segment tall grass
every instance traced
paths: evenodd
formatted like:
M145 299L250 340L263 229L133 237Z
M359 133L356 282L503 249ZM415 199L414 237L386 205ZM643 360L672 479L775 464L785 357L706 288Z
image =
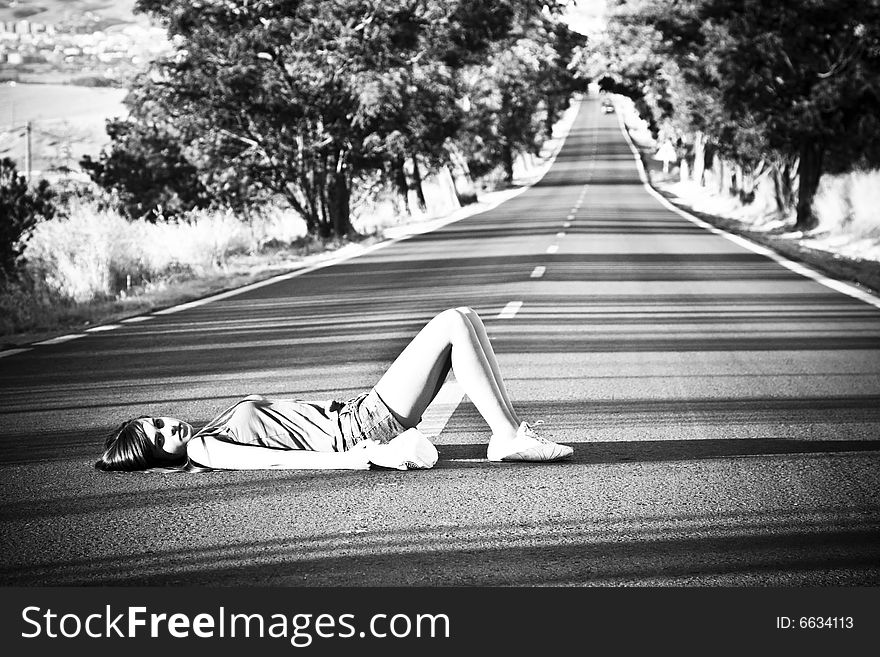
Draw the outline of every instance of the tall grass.
M305 222L296 214L272 208L246 222L229 211L195 211L179 222L128 221L116 212L101 209L93 203L73 199L62 217L38 224L24 251L26 264L20 280L0 291L0 329L4 334L43 328L73 317L89 315L88 305L128 301L140 291L178 279L201 277L224 271L233 256L300 244L306 234Z
M242 221L230 211L215 212L201 211L190 213L185 221L151 223L143 220L129 221L112 211L101 210L88 203L74 202L66 217L38 224L24 254L31 272L41 276L47 288L64 297L80 303L115 295L129 287L180 274L203 275L223 267L232 254L258 252L268 240L293 242L305 234L305 224L301 219L276 211L259 217L249 224Z

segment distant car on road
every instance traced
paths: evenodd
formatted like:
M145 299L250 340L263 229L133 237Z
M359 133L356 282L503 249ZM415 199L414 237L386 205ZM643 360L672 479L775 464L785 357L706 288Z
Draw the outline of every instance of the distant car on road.
M607 100L602 101L602 112L607 114L608 113L614 113L615 109L613 104Z

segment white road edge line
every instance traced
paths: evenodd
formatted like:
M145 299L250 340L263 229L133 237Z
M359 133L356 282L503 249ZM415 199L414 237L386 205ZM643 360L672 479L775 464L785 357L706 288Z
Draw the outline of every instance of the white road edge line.
M497 316L496 319L510 319L514 318L524 303L521 301L512 301L507 304Z
M441 433L463 399L464 392L460 385L454 378L450 378L443 385L431 403L422 415L422 420L416 427L428 437L435 436Z
M15 348L11 349L0 351L0 358L14 355L20 353L25 352L30 350L30 348Z
M152 315L142 315L128 318L121 320L121 323L136 323L146 321L151 319Z
M698 226L712 233L720 236L754 253L765 256L786 268L798 274L811 279L824 286L857 299L880 309L880 298L866 291L844 282L833 279L813 269L790 260L776 252L768 248L716 227L681 209L676 206L658 192L649 184L643 163L624 123L622 115L618 113L618 120L619 126L627 142L635 160L641 181L646 190L665 207Z
M536 266L531 273L530 278L542 278L546 270L546 266Z
M39 342L33 343L35 345L51 345L58 344L85 337L86 333L82 333L78 334L71 334L60 336Z
M86 333L101 332L110 331L115 329L120 328L121 324L111 324L109 325L105 325L97 326L92 328L86 329Z
M550 254L554 254L558 251L559 247L559 246L555 244L548 247L547 248L546 253Z

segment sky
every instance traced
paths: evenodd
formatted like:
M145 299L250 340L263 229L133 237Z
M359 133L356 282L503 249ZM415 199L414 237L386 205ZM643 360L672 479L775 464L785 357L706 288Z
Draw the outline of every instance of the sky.
M569 26L573 29L584 34L588 34L599 30L603 26L607 9L607 0L575 0L567 12Z

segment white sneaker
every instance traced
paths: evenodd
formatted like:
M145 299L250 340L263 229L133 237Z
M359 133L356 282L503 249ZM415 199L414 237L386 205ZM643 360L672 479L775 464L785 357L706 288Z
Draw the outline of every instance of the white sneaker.
M368 460L371 464L382 467L400 470L421 469L431 469L438 460L438 453L435 447L422 432L415 428L411 428L398 435L387 443L382 444L374 443L366 447Z
M544 462L561 460L572 456L573 448L553 442L537 435L528 423L522 422L518 429L515 438L507 440L501 440L494 437L490 440L487 451L487 460L497 462L506 461Z

